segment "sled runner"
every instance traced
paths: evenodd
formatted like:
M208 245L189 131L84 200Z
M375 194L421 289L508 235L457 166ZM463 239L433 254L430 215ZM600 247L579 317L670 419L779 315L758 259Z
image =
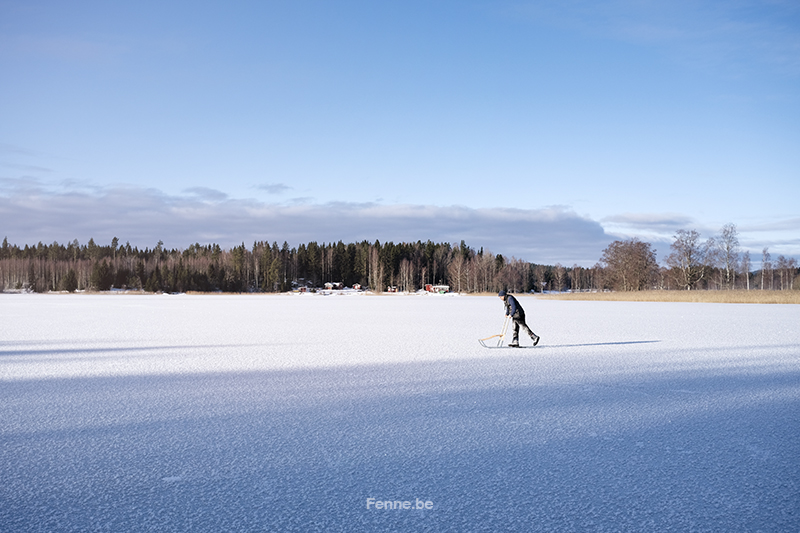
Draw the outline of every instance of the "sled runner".
M478 339L482 346L489 349L507 349L511 350L520 349L532 349L536 347L532 345L526 346L519 345L517 346L503 345L495 345L497 346L487 345L482 339Z

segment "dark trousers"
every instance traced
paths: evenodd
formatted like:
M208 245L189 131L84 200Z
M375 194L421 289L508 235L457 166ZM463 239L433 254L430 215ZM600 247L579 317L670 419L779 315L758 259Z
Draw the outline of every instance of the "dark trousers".
M512 318L514 324L513 335L513 342L518 343L520 327L522 327L531 338L531 339L535 339L537 337L533 331L528 327L525 320L525 316L524 312L517 311L511 318Z

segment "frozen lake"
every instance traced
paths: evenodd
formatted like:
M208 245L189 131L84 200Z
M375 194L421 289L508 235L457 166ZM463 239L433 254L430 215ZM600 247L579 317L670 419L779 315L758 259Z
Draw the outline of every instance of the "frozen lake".
M536 349L486 350L476 340L501 331L503 306L497 297L391 296L291 296L0 295L0 531L800 531L800 306L552 301L520 296L532 328L543 339ZM384 501L408 502L409 509L384 509Z

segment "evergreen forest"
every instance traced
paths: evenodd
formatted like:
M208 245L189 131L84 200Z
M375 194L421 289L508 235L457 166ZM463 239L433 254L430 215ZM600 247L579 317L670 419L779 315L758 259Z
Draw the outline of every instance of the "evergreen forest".
M0 290L35 292L127 289L151 292L284 292L303 287L313 290L331 282L378 291L394 290L412 292L430 285L449 285L451 292L488 293L504 289L514 292L674 289L729 289L733 288L794 289L799 272L796 260L781 256L773 262L765 248L763 268L751 273L749 254L729 254L723 259L714 241L695 243L694 264L684 264L679 234L665 266L657 266L651 245L634 239L613 242L593 267L536 264L472 248L463 241L459 244L426 242L404 243L385 242L331 243L310 242L293 248L287 244L261 242L224 249L217 244L193 244L184 249L166 249L161 241L153 248L138 249L115 238L107 245L97 244L92 238L85 245L78 242L17 246L4 239L0 251Z

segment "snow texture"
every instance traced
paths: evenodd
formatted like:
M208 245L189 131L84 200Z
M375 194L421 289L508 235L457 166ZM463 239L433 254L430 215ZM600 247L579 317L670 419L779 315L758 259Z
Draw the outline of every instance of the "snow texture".
M725 531L800 531L800 306L666 303L569 302L520 297L533 330L543 338L539 346L528 350L486 350L476 340L500 332L503 306L497 297L393 296L264 296L0 295L0 531ZM368 500L409 502L411 509L368 508ZM419 502L431 502L432 509L415 509Z

